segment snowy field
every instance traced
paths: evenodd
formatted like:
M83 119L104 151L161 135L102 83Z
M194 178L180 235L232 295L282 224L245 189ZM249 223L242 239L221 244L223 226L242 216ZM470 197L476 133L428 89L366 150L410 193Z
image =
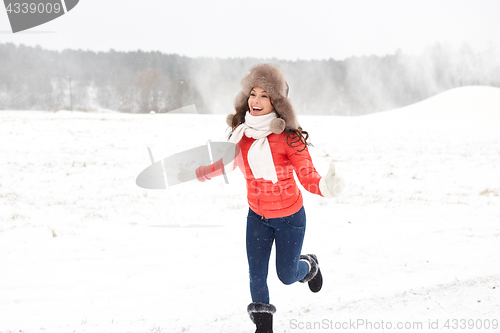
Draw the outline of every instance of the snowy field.
M136 186L135 177L151 163L146 147L151 147L156 160L213 141L224 141L226 133L225 115L85 113L80 112L0 111L0 332L107 332L125 333L168 332L255 332L245 308L251 302L244 240L247 208L244 178L239 170L228 175L229 185L220 177L205 183L190 182L162 190L145 190ZM324 175L332 158L348 182L343 197L328 200L303 191L308 221L303 253L317 253L324 277L324 288L315 295L304 284L282 285L276 276L273 254L268 278L272 302L276 307L275 332L436 332L499 332L500 298L500 88L467 87L451 90L408 107L362 117L298 116L303 128L311 134L311 154L317 170Z

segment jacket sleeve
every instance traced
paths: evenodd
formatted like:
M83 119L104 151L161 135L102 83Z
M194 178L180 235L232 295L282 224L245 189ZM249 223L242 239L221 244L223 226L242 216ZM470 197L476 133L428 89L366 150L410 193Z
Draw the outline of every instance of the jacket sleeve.
M303 150L293 148L287 145L287 156L291 162L298 179L304 188L311 193L316 194L323 196L320 190L319 183L322 178L316 170L314 166L307 147Z
M210 165L206 166L201 166L195 170L198 181L203 182L210 179L232 171L238 167L243 165L242 155L240 149L237 145L235 149L234 155L229 155L231 156L230 161L225 161L224 157Z
M196 169L196 175L199 181L202 182L209 180L214 177L222 175L224 172L224 167L223 160L221 157L221 159L214 163L210 165L206 166L201 166Z

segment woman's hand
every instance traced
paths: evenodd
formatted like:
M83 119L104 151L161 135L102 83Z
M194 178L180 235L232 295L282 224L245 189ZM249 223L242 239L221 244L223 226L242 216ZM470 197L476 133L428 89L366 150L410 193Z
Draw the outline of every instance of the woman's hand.
M319 185L321 193L324 197L330 198L339 196L343 192L345 184L344 179L340 176L336 174L334 162L331 160L327 174L320 180Z

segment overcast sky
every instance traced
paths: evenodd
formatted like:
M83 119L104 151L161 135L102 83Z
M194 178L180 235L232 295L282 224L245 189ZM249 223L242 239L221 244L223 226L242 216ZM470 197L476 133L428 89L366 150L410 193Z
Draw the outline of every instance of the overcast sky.
M139 50L158 50L165 53L175 53L190 56L237 57L274 57L284 59L342 59L355 55L378 55L394 53L398 48L407 53L420 53L428 46L440 41L457 47L465 42L479 51L491 45L500 45L500 0L327 0L307 1L285 0L281 1L191 0L170 1L166 0L131 1L127 0L81 0L71 12L55 20L21 33L12 34L6 11L0 9L0 42L13 42L17 44L38 45L50 49L61 50L65 48L104 51L112 48L119 51Z

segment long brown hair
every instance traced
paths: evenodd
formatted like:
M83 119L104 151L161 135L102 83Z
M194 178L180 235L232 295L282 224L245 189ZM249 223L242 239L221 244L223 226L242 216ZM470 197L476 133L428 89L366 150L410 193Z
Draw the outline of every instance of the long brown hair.
M299 152L305 150L307 146L313 146L309 141L308 143L309 136L308 132L303 130L299 125L298 129L284 129L287 134L287 144ZM245 122L245 116L248 111L247 108L248 103L243 105L243 106L236 110L236 113L233 117L231 121L231 133L229 137L231 137L232 133L238 126ZM275 112L279 118L284 119L283 118L274 108L274 112Z

